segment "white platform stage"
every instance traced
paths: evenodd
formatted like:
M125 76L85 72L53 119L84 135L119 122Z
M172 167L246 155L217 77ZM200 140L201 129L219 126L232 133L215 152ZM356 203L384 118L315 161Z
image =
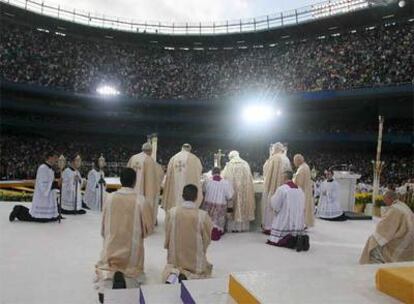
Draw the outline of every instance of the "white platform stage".
M38 224L40 223L8 222L8 216L14 203L0 202L0 304L17 304L30 303L34 304L57 303L63 304L96 303L96 292L93 287L94 265L98 259L101 247L100 226L100 214L89 211L86 215L70 216L60 224L56 223ZM259 233L226 234L219 242L213 242L209 248L208 257L214 266L213 276L217 278L227 277L230 272L249 271L274 271L282 275L294 271L300 277L302 269L318 267L324 269L334 266L356 266L365 241L374 229L377 218L372 221L360 221L334 222L316 221L316 226L310 230L311 248L309 252L296 253L295 251L265 245L266 237ZM147 284L161 284L160 276L166 260L166 253L163 247L164 234L163 229L164 212L159 211L159 225L154 233L145 243L145 263ZM310 281L320 274L303 271L303 275L308 276Z

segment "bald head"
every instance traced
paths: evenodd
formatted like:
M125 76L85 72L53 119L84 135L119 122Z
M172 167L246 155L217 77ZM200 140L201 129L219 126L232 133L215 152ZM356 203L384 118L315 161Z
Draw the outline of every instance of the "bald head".
M191 152L192 148L190 144L186 143L184 145L183 143L182 150L189 152Z
M398 198L398 196L396 192L392 190L388 190L384 195L383 199L385 204L388 206L392 205Z
M147 142L148 143L144 143L142 146L142 151L148 155L151 155L152 151L152 146L151 144Z
M305 160L304 159L303 155L299 154L295 154L297 155L294 155L293 161L295 166L298 167L302 164L303 164Z

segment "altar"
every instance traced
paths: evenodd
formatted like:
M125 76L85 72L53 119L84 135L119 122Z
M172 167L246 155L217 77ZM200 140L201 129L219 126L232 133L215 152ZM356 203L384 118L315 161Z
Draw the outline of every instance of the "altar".
M256 203L255 214L255 219L252 223L251 221L250 229L251 231L255 231L260 229L263 215L264 207L262 204L262 195L264 187L263 185L264 183L263 178L255 178L254 181L255 199ZM105 181L107 185L107 190L111 191L115 191L121 187L120 181L119 177L107 177L106 176Z

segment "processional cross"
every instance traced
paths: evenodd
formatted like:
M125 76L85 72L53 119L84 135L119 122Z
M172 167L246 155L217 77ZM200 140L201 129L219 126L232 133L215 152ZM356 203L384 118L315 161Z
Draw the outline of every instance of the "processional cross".
M381 161L381 154L382 142L383 130L384 118L383 116L379 116L379 123L378 134L377 147L376 160L372 160L374 177L373 175L373 185L372 202L374 206L375 202L377 196L379 192L380 180L381 173L384 165L384 161Z
M225 157L225 154L223 154L221 149L218 149L218 152L214 154L214 167L217 167L221 169L221 160L224 155Z

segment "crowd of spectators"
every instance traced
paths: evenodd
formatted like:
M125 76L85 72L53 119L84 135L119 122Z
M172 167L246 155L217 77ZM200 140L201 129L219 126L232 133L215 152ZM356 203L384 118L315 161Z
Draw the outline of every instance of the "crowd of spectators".
M141 46L110 41L88 39L81 37L56 35L52 29L49 33L32 28L4 21L0 38L0 61L1 79L13 82L60 88L70 91L94 93L98 86L105 84L114 86L123 94L142 98L165 99L190 99L211 100L238 93L257 90L272 93L283 91L308 91L380 86L413 82L414 72L414 22L391 23L337 34L333 37L332 33L300 40L282 39L271 48L267 45L262 48L205 50L168 50L158 47Z
M92 162L102 154L105 158L107 163L105 170L106 176L118 176L121 169L127 162L132 155L140 152L140 145L131 141L96 141L83 139L78 137L53 139L31 136L4 135L0 139L0 176L2 180L31 179L35 177L37 167L43 160L43 156L46 152L54 150L64 154L67 158L78 153L82 156L83 162L81 171L84 177L92 167ZM372 183L372 166L371 161L375 155L375 150L355 152L355 149L346 149L342 146L333 145L324 148L316 144L304 146L297 144L289 145L288 155L291 160L295 153L303 153L309 165L317 171L317 177L322 176L325 169L335 166L345 165L346 168L362 175L360 182ZM397 149L395 153L385 153L382 158L386 162L382 177L382 184L388 184L392 183L399 184L410 178L414 178L414 161L409 151L403 152ZM240 151L241 157L248 161L254 174L262 175L262 167L268 156L268 146L256 149L236 147ZM193 152L201 159L204 173L208 171L213 167L214 154L218 147L210 147L193 144ZM157 161L164 166L168 165L169 158L179 151L181 142L170 142L159 147L157 157ZM222 147L225 154L235 147ZM223 157L222 165L226 164L227 157Z

